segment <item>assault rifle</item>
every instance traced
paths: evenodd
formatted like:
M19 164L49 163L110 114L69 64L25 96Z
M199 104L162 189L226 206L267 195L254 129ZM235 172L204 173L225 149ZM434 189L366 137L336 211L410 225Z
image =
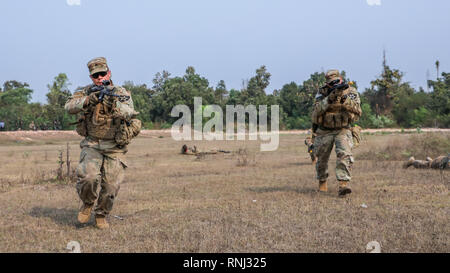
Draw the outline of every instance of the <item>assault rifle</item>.
M330 82L329 86L331 86L332 87L328 88L326 96L328 96L333 92L337 93L346 89L349 88L349 85L344 79L342 83L338 83L340 82L340 79L338 79L331 82Z
M109 80L103 80L102 83L102 85L98 86L96 85L92 87L91 86L90 92L100 92L98 96L99 102L102 102L105 96L116 97L118 97L120 101L125 101L130 99L130 96L122 95L118 95L113 93L114 88L112 88L110 87L111 83Z

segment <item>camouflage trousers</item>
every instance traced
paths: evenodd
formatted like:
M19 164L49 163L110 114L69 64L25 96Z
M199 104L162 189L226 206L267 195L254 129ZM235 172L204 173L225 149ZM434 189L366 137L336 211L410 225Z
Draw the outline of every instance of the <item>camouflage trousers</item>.
M328 177L328 163L332 149L335 145L335 151L337 156L336 165L336 177L338 181L351 181L351 171L354 160L352 156L353 140L351 131L349 129L331 130L324 130L318 129L314 142L314 153L317 157L316 168L316 178L320 181L325 181Z
M78 195L85 205L92 206L97 200L97 204L94 210L96 215L108 215L111 211L119 190L120 184L123 180L126 166L117 156L110 155L103 153L99 150L91 147L82 147L79 164L76 171L77 177L77 182L76 187ZM100 186L100 191L98 192L99 184Z

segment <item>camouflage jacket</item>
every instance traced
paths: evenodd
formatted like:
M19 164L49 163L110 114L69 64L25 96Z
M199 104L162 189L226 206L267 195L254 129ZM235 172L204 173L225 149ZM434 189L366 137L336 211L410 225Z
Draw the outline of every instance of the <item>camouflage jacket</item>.
M330 96L335 95L333 93L328 96L318 96L315 102L312 115L312 123L327 129L335 129L348 128L351 124L359 119L362 113L360 103L360 99L359 94L354 86L351 86L344 90L336 96L330 101Z
M116 133L119 129L120 123L120 119L124 119L128 120L137 114L134 107L130 92L122 87L112 85L110 88L112 93L123 97L117 97L105 96L102 103L93 106L88 104L89 96L91 89L94 85L91 84L75 92L68 100L65 105L65 110L69 113L78 115L77 133L87 138L81 142L81 147L92 147L105 152L111 153L122 152L126 152L126 147L117 147L114 138Z

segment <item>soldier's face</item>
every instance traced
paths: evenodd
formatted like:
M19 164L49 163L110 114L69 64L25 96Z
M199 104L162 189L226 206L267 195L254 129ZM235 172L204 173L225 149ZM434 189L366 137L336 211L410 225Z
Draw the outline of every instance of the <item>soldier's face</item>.
M334 85L341 84L343 81L342 77L339 77L339 82L336 83L331 85L329 84L326 85L330 88L332 88Z
M104 80L108 80L109 81L111 77L111 72L109 69L108 71L105 75L105 73L97 73L90 76L90 77L92 81L95 85L102 85L102 81Z

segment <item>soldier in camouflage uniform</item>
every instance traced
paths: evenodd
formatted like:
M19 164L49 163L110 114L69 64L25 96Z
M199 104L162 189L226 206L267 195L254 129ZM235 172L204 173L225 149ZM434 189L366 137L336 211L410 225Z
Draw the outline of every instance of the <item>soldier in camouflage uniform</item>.
M349 183L351 179L351 170L354 160L352 156L353 141L353 137L351 124L359 119L362 113L360 105L360 98L356 89L351 84L347 84L342 78L338 70L329 70L326 74L326 85L322 87L316 99L312 113L314 153L317 158L316 169L316 176L319 181L319 191L323 192L327 191L328 165L328 161L334 145L337 157L336 166L336 175L339 185L338 196L344 196L352 192Z
M314 147L313 138L310 136L308 136L305 140L304 142L307 147L307 151L310 156L312 163L312 164L316 164L317 160L317 158L314 153Z
M437 157L431 162L430 167L433 169L450 169L450 154L447 154L447 156L441 156Z
M435 169L446 169L450 168L449 164L450 158L450 154L446 155L448 156L441 156L437 157L433 160L432 158L428 157L424 160L416 160L414 157L410 157L408 161L403 165L405 169L410 167L411 165L415 168L422 168L426 169L430 168Z
M77 133L84 137L80 144L81 150L80 160L76 172L77 177L76 190L83 203L78 215L79 222L88 223L92 210L94 210L96 226L101 229L110 227L105 218L111 211L119 190L120 184L124 178L124 172L127 166L123 158L130 140L140 132L141 122L133 117L137 114L134 109L133 102L129 92L122 87L113 85L111 81L111 72L108 67L105 58L99 57L88 62L88 68L90 72L90 77L93 83L74 93L65 104L65 109L71 114L78 114ZM101 90L108 91L107 95L101 96ZM100 192L97 191L100 184ZM94 209L95 202L97 203Z

